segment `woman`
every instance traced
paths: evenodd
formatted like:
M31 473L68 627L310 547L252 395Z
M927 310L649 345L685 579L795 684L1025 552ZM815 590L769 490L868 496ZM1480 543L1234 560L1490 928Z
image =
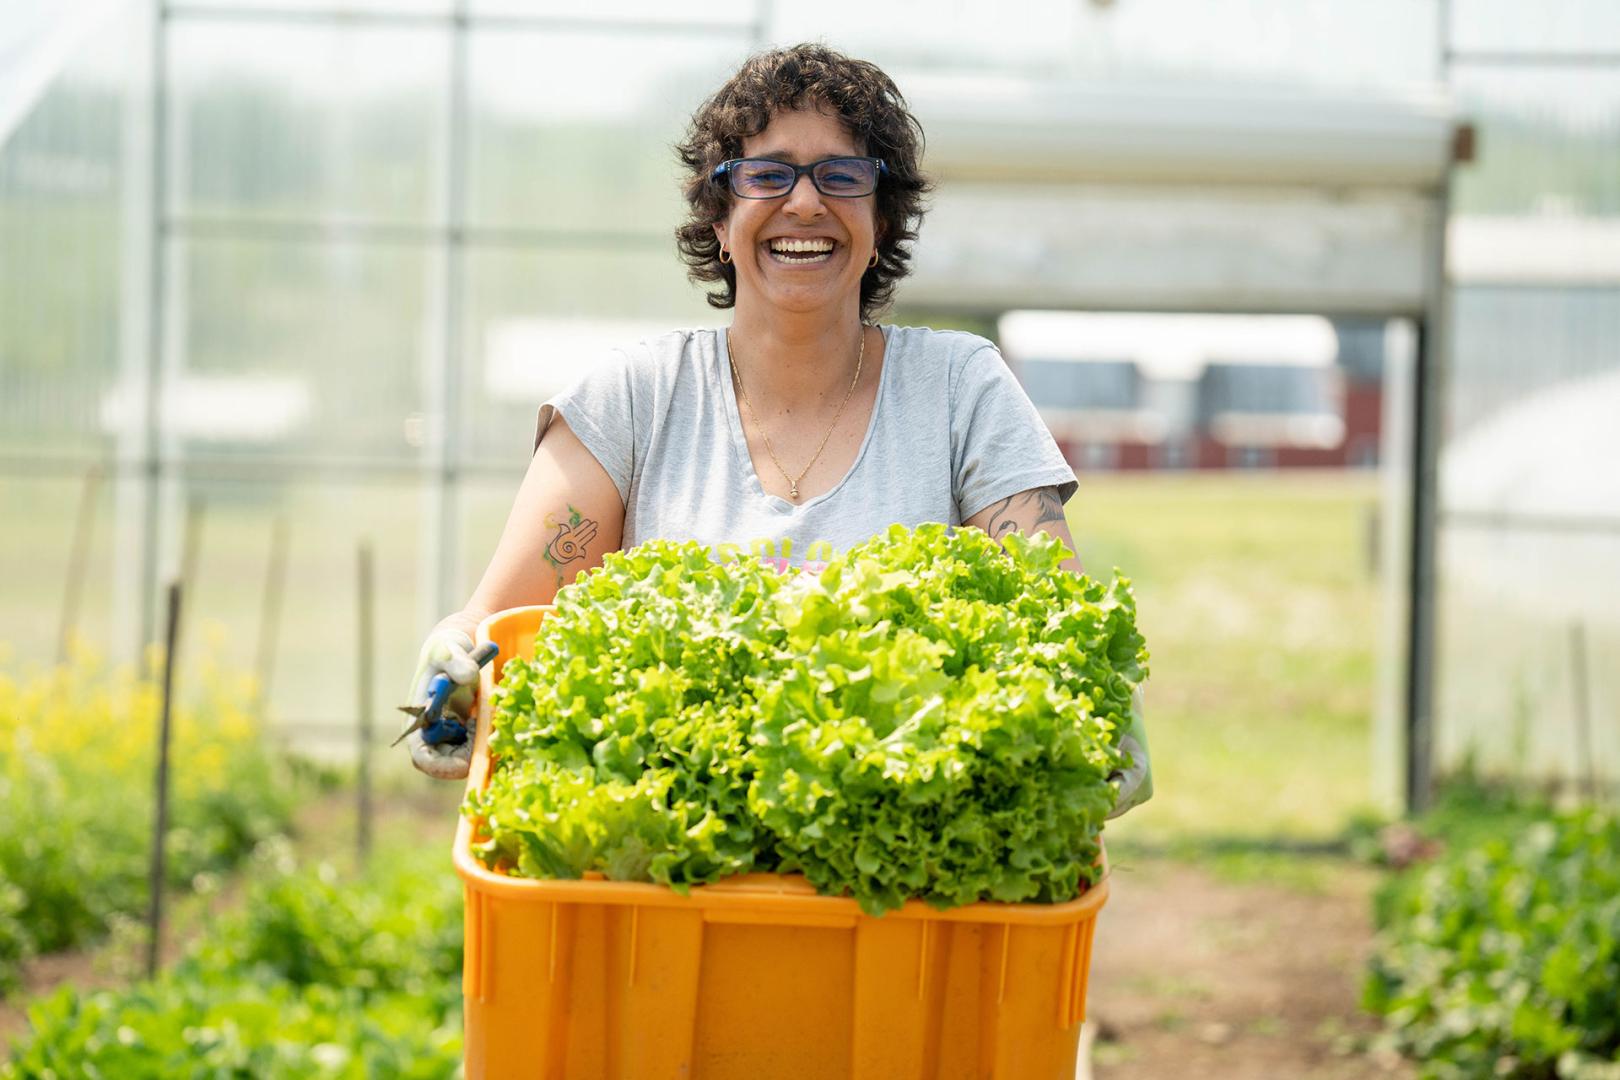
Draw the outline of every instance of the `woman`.
M1074 547L1062 508L1077 486L1074 474L992 344L971 334L868 324L906 272L927 186L920 172L921 130L892 81L880 69L815 44L755 55L697 112L679 153L687 171L688 220L676 234L693 279L719 284L708 303L735 311L729 329L676 331L625 350L541 407L534 456L492 561L466 607L442 621L424 646L415 692L439 669L464 684L477 678L467 652L480 619L507 606L549 603L559 588L612 551L658 537L751 545L764 540L785 564L864 540L894 522L968 524L998 536L1013 530L1049 532ZM412 736L412 761L431 776L465 776L468 747L435 749Z

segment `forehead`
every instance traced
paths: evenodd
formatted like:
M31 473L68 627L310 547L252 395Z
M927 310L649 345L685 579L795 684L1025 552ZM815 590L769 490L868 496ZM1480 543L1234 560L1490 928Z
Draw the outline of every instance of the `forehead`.
M808 108L776 113L763 131L742 141L743 156L778 157L802 164L830 156L859 155L863 151L837 115L817 109Z

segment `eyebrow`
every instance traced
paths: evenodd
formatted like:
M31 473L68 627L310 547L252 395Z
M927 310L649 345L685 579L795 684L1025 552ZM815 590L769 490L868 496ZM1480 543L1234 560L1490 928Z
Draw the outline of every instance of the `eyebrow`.
M792 164L805 164L809 162L798 162L786 150L770 150L747 156L761 158ZM846 152L842 151L821 156L810 160L818 161L836 158L857 157L862 156L855 151Z

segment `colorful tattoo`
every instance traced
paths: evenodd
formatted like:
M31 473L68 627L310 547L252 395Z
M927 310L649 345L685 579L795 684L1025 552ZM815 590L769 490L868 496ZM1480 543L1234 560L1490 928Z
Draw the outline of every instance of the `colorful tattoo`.
M558 531L547 544L543 552L543 558L556 570L559 587L563 582L565 566L586 558L586 547L597 535L597 522L583 518L577 509L570 505L568 521L560 523L548 514L545 523L548 528L554 528Z

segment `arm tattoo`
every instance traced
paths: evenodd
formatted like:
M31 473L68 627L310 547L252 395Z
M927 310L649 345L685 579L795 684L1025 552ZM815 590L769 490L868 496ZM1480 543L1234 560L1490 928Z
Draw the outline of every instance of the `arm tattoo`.
M1061 500L1054 485L1023 492L1000 501L993 506L989 520L987 532L998 540L1013 531L1021 531L1015 515L1033 511L1034 517L1032 528L1036 530L1049 523L1065 523L1066 519Z
M554 528L558 531L547 544L542 555L556 572L559 587L563 581L565 565L586 558L586 547L597 535L597 523L583 518L578 509L568 505L569 516L567 522L559 522L551 515L546 516L545 525L549 528Z

